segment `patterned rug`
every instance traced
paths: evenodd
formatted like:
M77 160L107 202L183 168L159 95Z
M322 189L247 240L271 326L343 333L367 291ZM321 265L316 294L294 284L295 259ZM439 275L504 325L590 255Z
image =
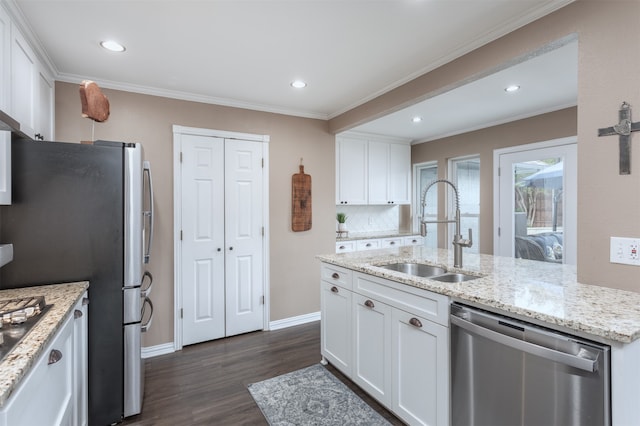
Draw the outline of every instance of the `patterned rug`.
M320 364L309 367L260 382L247 385L248 389L270 425L274 426L295 425L365 425L369 426L378 425L391 425L387 421Z

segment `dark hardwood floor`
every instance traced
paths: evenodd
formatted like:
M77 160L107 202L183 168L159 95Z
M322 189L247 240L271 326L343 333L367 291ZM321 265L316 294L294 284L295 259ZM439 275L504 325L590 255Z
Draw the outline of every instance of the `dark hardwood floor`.
M267 425L266 421L248 391L247 385L315 364L320 361L320 322L313 323L267 332L256 332L200 344L184 347L182 351L146 360L146 383L142 414L126 419L121 425ZM394 425L403 425L400 421L342 375L329 364L328 369L352 389L365 401Z

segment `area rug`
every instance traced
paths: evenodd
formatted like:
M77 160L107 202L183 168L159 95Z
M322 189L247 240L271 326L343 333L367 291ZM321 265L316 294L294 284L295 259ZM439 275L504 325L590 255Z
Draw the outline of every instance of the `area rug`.
M365 425L369 426L378 425L391 425L384 418L369 406L344 384L321 365L318 364L257 383L249 384L248 389L270 425L274 426L295 425Z

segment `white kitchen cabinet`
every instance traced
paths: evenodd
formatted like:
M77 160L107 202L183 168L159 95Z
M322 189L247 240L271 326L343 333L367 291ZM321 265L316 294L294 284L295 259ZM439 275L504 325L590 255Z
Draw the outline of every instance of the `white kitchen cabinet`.
M367 204L368 179L367 172L367 140L344 138L338 137L336 141L336 205L341 204L358 205Z
M380 247L383 248L388 248L399 247L403 245L404 241L402 237L395 237L391 238L384 238L380 240Z
M0 110L3 111L8 112L10 108L11 77L10 79L11 71L11 21L9 16L0 4Z
M448 328L399 309L393 309L392 314L392 374L393 380L392 411L404 421L411 425L449 425L449 368L448 345Z
M77 305L64 320L58 332L44 350L29 372L23 379L0 411L0 425L5 426L62 425L79 425L86 424L86 405L87 397L86 374L87 340L87 315L76 318L75 309L87 309ZM80 373L84 378L84 387L79 387L77 382L81 380L76 369L80 367L78 357L83 355L84 363L84 371Z
M381 240L377 239L368 239L366 240L356 240L356 250L359 251L369 250L373 250L381 248Z
M407 144L368 140L368 204L411 204L411 147Z
M88 424L88 303L87 292L79 300L74 308L73 353L73 369L74 419L73 424L76 426L84 426Z
M323 265L321 274L322 278L321 285L321 352L324 362L328 361L350 378L352 370L352 293L350 289L351 283L351 272L343 268L334 267Z
M38 140L54 140L54 80L48 76L43 67L39 65L37 73L37 82L36 115L36 125L34 129L34 138Z
M336 253L338 253L351 252L356 250L356 246L355 248L356 242L354 241L338 241L340 242L336 242Z
M33 139L35 134L37 111L37 86L38 66L35 55L33 51L17 28L13 24L11 33L11 104L10 115L20 123L20 130Z
M7 205L11 204L11 133L8 131L0 131L0 205Z
M392 360L391 321L391 307L374 299L353 293L353 353L354 357L352 380L368 393L387 406L392 406L392 389L391 364Z
M449 297L429 291L332 265L323 263L321 267L321 285L322 289L321 306L321 345L323 358L331 363L367 392L409 425L449 425L449 366L448 331Z
M424 237L423 237L419 235L414 235L412 236L404 237L403 241L403 245L406 246L417 245L417 246L425 244L424 243Z

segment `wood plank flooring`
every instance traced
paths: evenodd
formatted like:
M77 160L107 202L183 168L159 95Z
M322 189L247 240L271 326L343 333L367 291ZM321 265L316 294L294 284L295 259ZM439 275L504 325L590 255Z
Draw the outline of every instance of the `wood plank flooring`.
M126 419L121 425L266 425L267 423L247 390L247 385L315 364L320 361L320 322L313 323L267 332L256 332L200 344L184 347L182 351L146 360L146 383L142 414ZM400 421L332 367L328 366L330 371L357 393L360 397L394 425L403 425Z

